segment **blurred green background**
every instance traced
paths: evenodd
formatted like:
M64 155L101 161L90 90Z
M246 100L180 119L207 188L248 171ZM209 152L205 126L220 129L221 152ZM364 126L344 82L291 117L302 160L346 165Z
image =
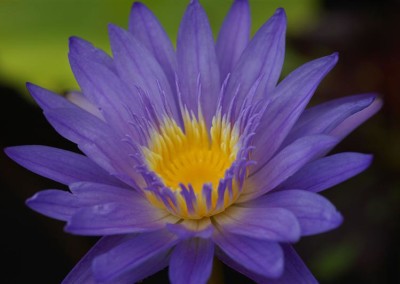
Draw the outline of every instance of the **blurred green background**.
M313 103L355 93L380 92L386 104L380 113L357 130L338 147L337 151L357 151L375 154L375 162L369 170L355 178L324 193L344 215L345 223L338 230L317 236L302 239L296 246L301 255L321 283L400 283L400 224L398 218L400 214L400 79L399 1L395 0L250 0L253 33L271 16L277 7L284 7L288 16L287 50L283 75L287 74L296 67L314 58L339 51L340 60L336 68L323 82L317 92ZM44 144L75 150L73 145L60 138L45 121L39 110L30 100L24 83L29 81L60 93L64 93L78 88L68 64L68 37L75 35L90 41L95 45L109 51L107 24L111 22L126 28L132 0L0 0L0 73L1 121L0 148L20 144ZM8 283L24 283L29 282L58 283L96 239L71 236L63 233L61 223L36 214L24 206L24 200L43 188L60 187L55 183L45 180L14 164L1 153L0 160L1 186L3 190L1 214L6 217L1 253L7 257L7 269L2 278ZM144 2L156 14L170 36L175 42L180 20L188 0L149 0ZM215 36L230 5L230 0L201 0L207 11ZM225 283L247 283L247 279L225 268ZM143 283L158 283L167 276L164 272Z

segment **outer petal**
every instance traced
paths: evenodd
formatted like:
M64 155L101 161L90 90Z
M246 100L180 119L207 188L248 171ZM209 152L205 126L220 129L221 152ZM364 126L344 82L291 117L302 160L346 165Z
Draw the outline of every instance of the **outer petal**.
M254 170L256 170L263 166L273 155L279 147L304 109L319 83L337 62L337 54L321 58L310 62L297 69L284 79L278 86L274 92L272 100L268 106L261 121L257 132L254 138L255 147L254 157L258 158L258 163Z
M79 148L90 158L100 166L111 174L116 176L137 189L137 186L134 180L139 180L138 175L132 170L135 166L134 161L129 158L129 154L133 154L134 150L129 149L128 145L117 139L118 135L103 122L97 118L84 112L73 109L56 109L45 112L47 119L58 132L66 138L78 144ZM128 173L133 176L130 177L124 175Z
M212 241L207 239L193 238L181 242L176 246L171 255L169 270L169 274L171 283L178 284L199 284L206 283L211 273L214 253L214 245Z
M83 109L97 117L105 121L104 117L98 108L85 97L81 92L74 91L66 94L65 97L69 101Z
M305 284L314 284L318 283L306 266L291 246L286 244L282 244L281 246L283 250L285 263L284 264L284 271L281 277L277 279L271 279L255 273L249 270L244 267L236 260L230 258L225 254L221 250L216 252L219 259L221 259L225 264L250 278L251 279L260 284L290 284L294 283Z
M244 190L238 201L241 202L248 200L253 199L262 195L273 189L304 166L306 164L327 151L327 149L330 149L339 141L332 137L324 135L315 135L313 136L304 137L297 140L282 150L261 169L252 176L250 176Z
M168 102L176 102L176 99L172 92L168 81L164 72L157 61L149 51L130 33L114 25L110 25L109 30L111 45L114 57L114 61L119 75L126 84L130 86L137 86L143 90L154 105L157 111L162 115L165 111L165 96ZM176 105L171 103L170 107L176 115Z
M259 99L271 96L271 91L274 89L279 78L283 63L285 44L286 20L286 16L283 9L278 9L272 17L259 30L243 52L230 77L223 103L224 107L227 109L235 94L239 108L257 80L259 80L259 84L255 96Z
M255 274L270 278L277 278L282 275L284 263L283 253L281 248L277 242L270 242L262 240L254 239L225 232L218 232L213 237L214 241L223 252L225 254L231 259L233 259L246 269L251 271Z
M181 90L183 103L189 107L192 111L197 111L197 102L200 101L203 113L209 125L212 117L215 113L220 87L220 76L213 38L210 26L205 12L198 1L191 1L185 13L181 23L178 35L177 47L178 69L179 82ZM201 88L201 96L199 93L199 88Z
M380 110L383 104L383 103L382 99L378 98L370 105L370 106L355 114L351 116L343 122L333 130L332 130L330 134L336 137L343 138L360 125Z
M109 173L116 176L132 186L137 187L132 177L126 177L126 173L131 173L138 180L138 176L131 169L135 167L132 159L126 157L133 152L127 144L118 139L118 135L103 121L78 107L62 97L54 93L28 83L28 88L32 95L44 111L47 119L58 132L65 138L78 144L79 148L92 160Z
M236 0L233 4L228 14L225 19L220 31L216 45L216 49L217 57L220 69L221 78L225 78L227 74L231 72L238 61L243 51L249 42L251 21L250 18L250 12L248 0Z
M376 95L372 94L364 94L362 95L356 95L333 100L316 106L306 110L300 117L286 139L284 144L288 144L302 136L317 134L328 134L341 123L354 114L366 108L372 104L376 98Z
M357 153L342 153L322 158L312 162L305 166L279 186L279 189L293 189L293 188L316 192L324 190L342 182L358 174L366 169L372 163L372 155L369 155Z
M298 219L300 226L302 235L313 235L331 230L337 227L341 224L343 219L341 215L331 203L325 198L315 193L302 190L287 190L270 193L250 202L243 204L243 206L262 208L285 208L291 211Z
M118 185L121 183L108 173L102 169L96 164L86 157L82 155L60 149L44 146L18 146L7 148L5 151L7 155L22 166L34 172L35 173L67 185L79 181L93 181L113 185Z
M91 268L92 262L96 256L103 254L131 238L133 236L125 235L118 235L116 236L109 236L101 238L89 251L75 266L69 273L63 281L62 284L70 284L81 283L94 284L95 282Z
M143 116L143 108L137 92L132 91L122 82L118 76L107 68L97 62L88 60L80 54L76 54L71 51L69 55L70 64L76 78L85 96L95 105L99 107L103 116L107 122L111 124L113 128L119 132L121 136L128 134L132 135L136 138L138 135L133 132L134 128L128 123L134 121L132 115Z
M107 252L95 258L92 266L94 275L96 280L106 282L114 279L125 273L137 268L151 259L159 255L162 255L176 244L177 239L171 234L164 230L155 232L140 234L119 245Z
M129 189L103 184L92 182L78 182L70 185L70 189L73 194L77 197L83 206L91 206L95 205L108 203L112 202L127 203L133 206L143 206L143 196L139 195L136 191Z
M97 48L96 48L89 42L77 37L71 37L70 40L70 52L75 53L73 54L79 55L83 58L87 58L88 60L96 62L103 65L109 69L114 72L116 72L116 71L112 58L107 54L103 51Z
M166 222L170 222L174 223L178 220L167 213L156 208L147 203L147 201L143 199L141 203L138 200L133 206L127 202L124 204L114 202L97 205L81 209L72 216L65 228L65 230L71 233L82 235L98 235L96 236L142 232L155 231L164 227Z
M283 208L247 208L235 206L231 206L222 213L215 216L215 220L223 229L224 231L261 240L287 242L296 242L300 237L300 227L295 215L288 210Z
M129 20L129 30L134 36L137 39L149 50L160 65L165 73L172 88L175 85L175 76L177 63L176 61L176 57L173 46L168 36L153 13L143 4L139 2L135 2L132 7L132 8Z
M68 192L60 190L45 190L37 193L26 201L26 204L32 209L46 216L56 219L64 221L68 221L71 217L80 207L79 203L77 198Z
M290 284L294 283L301 284L318 284L318 282L295 251L291 245L285 244L281 244L284 252L285 264L283 275L279 279L273 280L268 281L268 283L273 284Z

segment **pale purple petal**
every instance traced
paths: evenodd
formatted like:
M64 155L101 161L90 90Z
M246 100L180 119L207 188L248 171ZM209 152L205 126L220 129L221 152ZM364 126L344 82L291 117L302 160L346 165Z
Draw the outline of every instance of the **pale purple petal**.
M139 180L138 174L131 170L135 167L134 160L129 158L129 154L132 153L127 144L118 139L118 135L106 124L96 117L76 107L76 109L71 108L51 109L45 112L47 119L58 132L66 138L78 144L78 147L92 160L111 174L116 176L133 187L138 188L135 181ZM127 176L128 173L132 176Z
M129 19L129 30L134 36L137 39L149 50L160 65L167 77L171 87L175 87L175 77L177 62L174 48L168 36L153 13L142 3L138 2L135 2L132 7L131 13Z
M115 73L116 71L112 58L107 54L103 51L99 49L94 47L91 43L78 37L71 37L69 40L70 52L80 56L80 57L88 59L88 60L96 62L106 67Z
M324 190L342 182L358 174L368 168L372 161L372 155L356 153L341 153L322 158L314 161L305 166L279 186L279 189L301 189L314 192L318 192Z
M169 106L175 115L177 115L176 102L176 98L172 91L167 78L164 72L157 61L149 51L130 33L114 25L110 25L109 28L110 41L116 67L120 77L128 86L136 86L143 90L154 105L157 111L162 115L165 111L165 98L170 104Z
M281 244L284 254L284 270L281 277L274 279L268 278L254 272L245 268L238 261L228 257L227 255L220 250L216 250L216 256L228 266L234 269L243 274L257 283L262 284L291 284L295 283L304 284L317 284L318 282L298 255L293 248L293 247L287 244Z
M376 99L376 94L363 94L361 95L357 95L345 97L326 102L306 110L302 114L285 140L284 144L288 144L302 136L317 134L329 134L331 131L348 118L371 105Z
M80 92L74 91L75 92L70 92L65 95L65 98L74 104L85 110L95 116L103 120L105 120L103 116L98 107L97 107L93 104Z
M327 149L331 149L338 141L337 139L326 135L312 135L297 140L282 150L261 169L248 178L243 194L240 196L238 201L241 202L256 198L264 194L273 189L299 170L305 165L327 151Z
M31 83L27 83L26 85L28 90L32 96L41 108L44 110L59 108L76 108L78 107L63 97L53 92L38 86Z
M66 191L58 190L45 190L37 193L26 201L26 204L32 209L46 216L56 219L64 221L70 220L71 216L79 210L80 206L77 198L70 193Z
M234 68L231 74L226 91L225 99L222 103L225 108L228 107L233 97L237 92L236 98L239 106L241 106L245 98L249 93L254 84L259 80L259 84L255 95L258 100L262 98L270 97L272 91L275 87L280 76L284 58L286 23L286 16L283 9L278 9L275 13L260 29L249 43Z
M177 44L178 74L180 87L182 95L183 104L188 106L192 111L197 111L197 102L200 101L202 110L207 122L210 123L212 117L215 113L219 93L221 84L219 71L214 42L207 16L205 12L198 1L191 1L183 17L179 30ZM200 99L198 98L199 94L199 86L201 89Z
M180 243L175 247L171 255L169 270L169 275L171 283L178 284L206 284L211 274L214 252L214 245L211 240L198 238L191 238Z
M348 118L333 130L331 131L330 135L332 135L341 139L348 135L351 132L356 128L375 114L380 110L383 104L383 102L381 98L377 98L370 106L357 113L356 113Z
M292 283L301 284L318 284L318 282L298 255L291 245L285 244L281 244L282 248L284 252L285 265L284 266L284 271L281 277L277 279L272 279L267 282L269 284L294 284Z
M102 184L94 182L78 182L70 185L70 189L74 196L78 197L80 202L84 206L91 206L100 204L111 203L109 202L127 203L133 206L143 206L142 203L147 202L142 195L140 195L135 191L131 189L124 188Z
M171 234L164 230L154 232L139 234L116 247L105 253L95 258L92 266L95 279L101 282L111 281L123 274L137 268L155 256L162 255L176 244L176 238Z
M216 52L220 70L220 74L222 79L226 77L228 73L232 72L242 53L249 41L251 20L250 17L250 12L248 0L235 0L227 16L226 17L219 33L216 45Z
M277 242L271 242L263 240L255 239L228 233L224 231L218 233L214 234L213 239L220 249L230 258L241 264L244 268L253 272L253 273L272 278L277 278L283 273L284 261L282 249Z
M285 208L248 208L235 206L231 206L222 213L215 216L215 220L223 229L224 231L261 240L287 242L296 242L300 237L300 226L294 214Z
M95 236L143 232L155 231L164 227L166 222L176 222L177 218L171 216L166 212L158 209L149 204L147 200L143 200L141 203L137 202L133 205L129 204L129 200L124 203L118 203L114 202L101 204L83 208L76 212L68 222L64 230L74 234L85 235L95 235Z
M92 261L98 256L105 253L115 247L126 241L132 237L132 235L119 235L115 236L110 236L102 237L86 254L75 266L69 273L66 277L62 282L62 284L74 284L79 283L92 284L96 283L95 279L94 279L91 267L92 265Z
M271 279L264 276L256 273L253 271L246 268L240 263L237 262L240 260L235 260L231 258L225 253L220 249L216 249L216 256L225 264L229 267L233 269L246 276L254 281L259 284L268 284Z
M320 82L336 63L338 58L336 53L332 55L309 62L294 71L283 80L274 91L273 97L265 112L254 138L254 142L255 148L254 155L257 159L258 165L253 169L256 170L263 166L273 155L289 132L306 106L317 87Z
M102 65L94 61L89 60L80 54L76 54L71 51L69 55L70 64L76 79L80 86L86 98L100 109L100 111L105 120L117 131L119 131L120 135L130 134L134 136L138 136L133 132L134 128L130 127L129 122L133 120L132 113L138 116L143 116L143 108L140 102L138 95L127 88L123 82L118 77L118 76Z
M191 238L201 238L206 239L211 237L213 233L214 229L211 222L209 218L204 218L200 220L193 220L187 219L175 224L166 224L166 228L172 233L176 235L179 239L183 240Z
M247 203L244 203L243 206L259 208L285 208L291 211L297 218L299 222L302 236L312 235L328 231L338 227L342 222L343 219L341 215L331 203L325 198L318 194L302 190L285 190L283 191L273 192Z
M64 184L69 184L80 181L90 181L114 185L120 185L121 183L85 156L64 150L45 146L17 146L8 148L5 151L7 155L19 164L35 173Z

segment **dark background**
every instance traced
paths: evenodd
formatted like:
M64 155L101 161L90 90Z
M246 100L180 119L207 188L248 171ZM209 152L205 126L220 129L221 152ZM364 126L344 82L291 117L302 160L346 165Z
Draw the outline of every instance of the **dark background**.
M355 151L375 154L374 163L368 170L356 177L323 193L335 204L345 217L344 225L334 231L316 236L303 238L295 247L321 283L400 283L400 221L400 36L400 6L398 1L336 0L320 1L317 22L300 32L288 33L287 46L301 63L339 50L340 58L339 63L323 82L317 92L313 103L356 93L379 92L384 100L384 107L379 113L345 139L335 151ZM24 201L40 189L63 188L58 184L40 177L18 166L0 152L0 176L2 231L1 253L4 263L1 278L3 283L58 283L96 240L96 238L73 236L63 232L63 223L37 214L25 206ZM59 136L45 120L41 112L14 83L0 77L0 122L0 148L14 145L35 144L49 145L65 149L76 150L75 146ZM225 283L247 283L246 278L231 270L223 267ZM168 272L164 271L144 281L144 283L158 283L166 281Z

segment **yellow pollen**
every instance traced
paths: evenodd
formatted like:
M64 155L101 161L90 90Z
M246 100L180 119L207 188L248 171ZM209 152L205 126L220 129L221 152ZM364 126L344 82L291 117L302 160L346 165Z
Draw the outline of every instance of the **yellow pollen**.
M218 114L213 118L211 128L208 130L204 119L200 114L198 119L187 111L184 111L183 116L184 130L171 118L165 118L161 126L152 133L147 146L142 148L143 153L149 169L156 173L166 187L170 188L173 192L178 193L182 190L180 186L182 183L186 188L192 187L196 196L196 212L194 215L187 212L187 208L177 208L177 215L188 218L200 218L204 216L216 214L206 208L205 200L202 192L204 184L212 184L212 199L214 208L217 197L217 190L220 180L224 178L225 173L236 159L239 148L239 135L238 130L229 123L226 118ZM185 207L183 200L179 200L180 196L178 196L178 207ZM154 196L148 196L150 201L159 205L155 200ZM231 199L228 200L225 205L229 207Z

